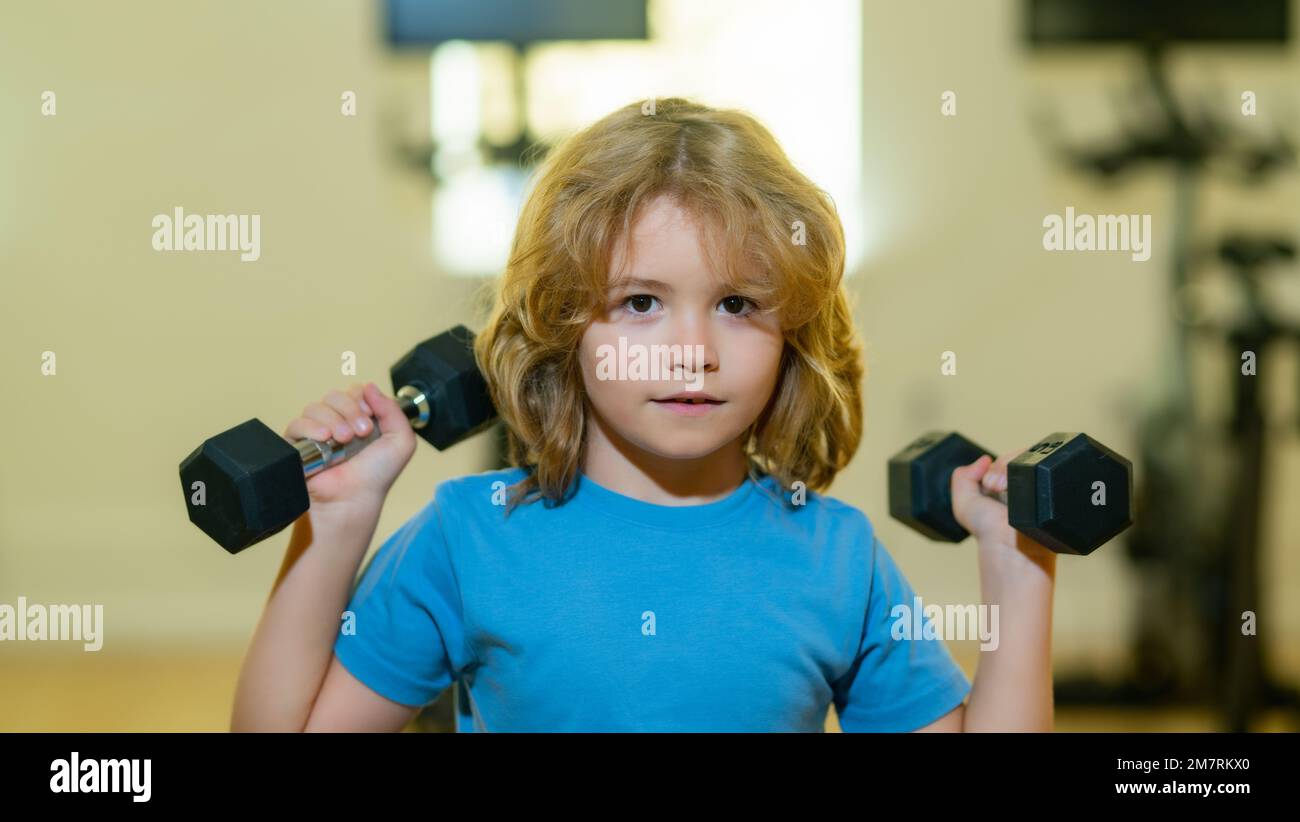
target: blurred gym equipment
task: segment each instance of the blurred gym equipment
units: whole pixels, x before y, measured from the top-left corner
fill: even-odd
[[[1300,342],[1300,326],[1274,314],[1260,294],[1263,268],[1295,258],[1287,237],[1230,235],[1218,243],[1214,257],[1227,266],[1245,307],[1239,316],[1223,322],[1205,321],[1193,299],[1192,279],[1211,255],[1193,249],[1192,238],[1205,233],[1193,223],[1200,178],[1225,171],[1243,185],[1256,185],[1295,165],[1293,144],[1278,127],[1268,139],[1249,134],[1212,109],[1211,101],[1198,97],[1195,114],[1173,94],[1166,62],[1172,47],[1182,44],[1275,47],[1288,44],[1289,0],[1210,1],[1024,0],[1024,36],[1032,50],[1130,43],[1141,55],[1144,84],[1135,91],[1135,108],[1147,114],[1141,121],[1121,119],[1123,135],[1109,145],[1067,147],[1052,113],[1040,110],[1036,122],[1064,163],[1111,183],[1135,168],[1169,164],[1174,172],[1168,365],[1153,380],[1161,388],[1138,424],[1136,525],[1127,538],[1128,556],[1137,568],[1141,603],[1131,651],[1134,667],[1118,682],[1089,677],[1057,678],[1057,704],[1169,706],[1180,702],[1213,705],[1226,731],[1246,731],[1262,708],[1291,708],[1300,728],[1300,692],[1273,679],[1258,636],[1242,632],[1244,613],[1253,613],[1260,624],[1268,624],[1268,604],[1261,595],[1259,538],[1262,497],[1267,490],[1265,423],[1256,370],[1281,342]],[[1193,337],[1217,338],[1230,369],[1234,408],[1228,421],[1215,421],[1197,404],[1191,353]],[[1244,374],[1243,357],[1253,351],[1255,368]]]
[[[615,40],[645,40],[648,36],[646,0],[605,0],[599,4],[583,0],[550,0],[544,5],[525,0],[440,0],[436,4],[420,0],[386,0],[384,17],[386,42],[394,49],[424,52],[430,47],[452,40],[498,42],[511,46],[512,95],[518,129],[516,139],[508,143],[493,142],[481,135],[477,147],[489,165],[517,168],[531,165],[525,152],[535,151],[534,160],[548,147],[533,134],[527,116],[528,87],[525,65],[530,47],[546,41]],[[396,151],[406,164],[432,175],[436,183],[441,183],[434,160],[441,147],[431,141],[422,145],[408,145],[396,140]],[[388,114],[388,130],[394,132],[401,113]]]

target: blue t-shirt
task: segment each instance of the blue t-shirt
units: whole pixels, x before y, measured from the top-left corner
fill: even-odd
[[[433,500],[383,544],[361,574],[349,606],[355,620],[343,623],[333,651],[359,681],[396,703],[423,707],[454,683],[458,731],[822,731],[832,701],[844,731],[909,731],[931,723],[960,704],[972,687],[940,639],[892,638],[893,605],[914,605],[914,593],[860,509],[810,490],[797,506],[773,478],[747,479],[724,499],[701,505],[664,507],[619,494],[580,474],[563,504],[526,503],[505,516],[505,488],[526,475],[519,467],[455,478],[438,484]]]

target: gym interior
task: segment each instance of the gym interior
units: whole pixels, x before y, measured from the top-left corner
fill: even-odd
[[[246,552],[225,550],[188,517],[177,469],[206,439],[255,417],[277,432],[324,390],[366,379],[389,391],[389,367],[419,342],[454,327],[480,328],[533,170],[552,143],[631,102],[680,97],[748,110],[772,131],[795,165],[832,196],[845,231],[844,284],[866,352],[861,445],[826,493],[862,510],[916,591],[932,604],[980,602],[976,542],[937,539],[906,516],[918,437],[955,430],[991,453],[1080,442],[1117,471],[1108,491],[1125,509],[1094,545],[1061,544],[1051,621],[1056,731],[1294,731],[1300,728],[1300,512],[1300,187],[1294,145],[1300,130],[1300,22],[1291,2],[1153,4],[1142,14],[1109,2],[824,0],[798,7],[762,0],[555,3],[546,15],[507,14],[508,3],[373,2],[88,3],[52,0],[5,6],[0,39],[0,358],[7,388],[8,457],[0,462],[0,602],[9,608],[10,631],[0,643],[0,731],[227,731],[240,667],[290,540],[285,528]],[[491,426],[440,451],[423,443],[385,501],[373,545],[400,529],[445,479],[504,466],[502,430]],[[34,641],[27,632],[32,607],[94,613],[98,636]],[[409,733],[453,730],[452,689],[411,719]],[[966,676],[976,676],[981,643],[976,637],[946,641]],[[237,214],[190,243],[187,217]],[[824,730],[841,730],[832,705]]]

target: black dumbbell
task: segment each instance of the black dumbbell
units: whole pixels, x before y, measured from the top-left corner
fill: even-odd
[[[1009,524],[1054,552],[1087,555],[1131,525],[1132,462],[1085,434],[1057,432],[1046,437],[1007,463],[1007,490],[994,493],[980,491],[1008,505]],[[933,539],[958,543],[969,535],[952,514],[950,485],[953,469],[972,463],[982,455],[996,456],[955,432],[933,431],[918,438],[888,461],[888,486],[890,515]]]
[[[180,463],[180,477],[190,520],[232,555],[284,529],[309,509],[307,478],[356,454],[381,435],[377,424],[366,437],[356,436],[345,445],[304,439],[291,443],[254,417],[206,441]],[[441,451],[480,431],[497,417],[485,382],[473,357],[473,334],[463,326],[457,326],[419,344],[389,370],[396,400],[418,435]]]

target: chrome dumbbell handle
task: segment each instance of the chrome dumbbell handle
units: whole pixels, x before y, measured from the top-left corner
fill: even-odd
[[[305,477],[310,477],[328,468],[345,461],[358,453],[381,436],[377,421],[372,417],[371,432],[364,436],[355,436],[345,444],[340,444],[332,438],[323,442],[307,438],[293,442],[301,457]],[[403,413],[411,422],[412,427],[418,429],[427,424],[430,417],[430,407],[428,398],[424,392],[412,386],[405,386],[397,392],[396,400]]]

